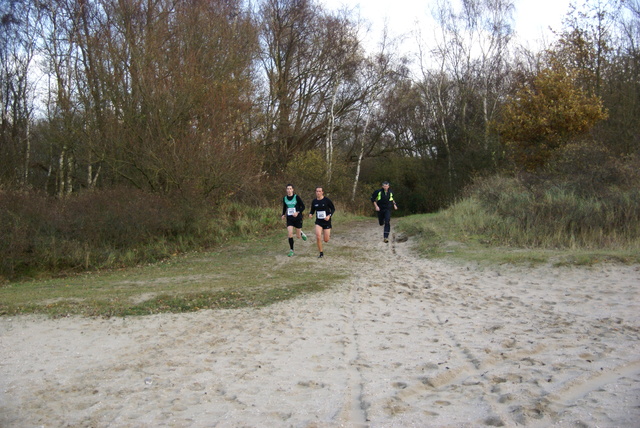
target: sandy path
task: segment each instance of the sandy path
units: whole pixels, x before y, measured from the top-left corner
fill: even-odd
[[[562,426],[640,427],[640,267],[604,265],[593,268],[507,267],[481,268],[415,258],[408,243],[382,243],[381,231],[373,221],[354,230],[335,230],[324,260],[316,260],[313,239],[297,252],[314,268],[331,269],[332,264],[349,262],[332,259],[332,247],[347,246],[361,249],[367,261],[353,264],[353,277],[333,290],[260,309],[225,310],[121,319],[73,318],[50,320],[34,317],[0,318],[0,427],[395,427]]]

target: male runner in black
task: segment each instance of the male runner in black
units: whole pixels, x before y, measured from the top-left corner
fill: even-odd
[[[382,188],[374,191],[371,197],[371,200],[376,210],[380,226],[384,226],[383,238],[385,243],[388,243],[388,239],[390,230],[391,207],[397,210],[397,206],[393,197],[393,193],[390,189],[390,184],[387,180],[382,183]]]

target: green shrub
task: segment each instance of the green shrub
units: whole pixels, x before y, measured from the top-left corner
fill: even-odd
[[[241,204],[224,204],[212,207],[204,200],[195,202],[129,189],[114,189],[77,194],[63,200],[36,193],[0,193],[0,278],[11,279],[36,275],[133,265],[161,260],[177,253],[218,245],[234,236],[254,234],[281,226],[278,215],[271,209],[257,208]]]
[[[635,245],[640,241],[640,190],[633,188],[622,189],[615,187],[609,187],[606,192],[585,195],[568,185],[541,181],[532,186],[525,186],[518,178],[492,177],[479,182],[468,192],[469,200],[455,205],[452,212],[463,212],[465,206],[475,206],[476,218],[472,215],[465,216],[468,220],[467,227],[479,233],[486,233],[504,244],[561,248],[576,247],[592,248],[601,247],[617,247]]]

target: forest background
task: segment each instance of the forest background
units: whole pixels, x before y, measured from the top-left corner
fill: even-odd
[[[329,11],[313,0],[152,0],[10,0],[0,3],[0,281],[152,262],[180,253],[215,246],[238,235],[251,236],[282,226],[278,215],[285,184],[292,182],[305,201],[312,199],[314,186],[321,185],[342,211],[370,214],[369,194],[385,178],[401,198],[401,214],[426,213],[455,208],[476,219],[464,226],[503,245],[640,249],[640,1],[592,0],[570,10],[554,43],[533,50],[516,44],[513,37],[512,0],[465,0],[461,5],[440,1],[435,10],[437,38],[414,59],[399,55],[398,41],[382,37],[375,53],[364,50],[365,25],[348,10]]]

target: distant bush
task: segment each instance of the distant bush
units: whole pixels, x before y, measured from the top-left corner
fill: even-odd
[[[475,232],[489,235],[496,241],[503,244],[560,248],[582,247],[587,248],[614,248],[638,245],[640,241],[640,188],[633,186],[623,188],[612,186],[597,193],[588,193],[566,182],[539,181],[532,185],[519,179],[496,176],[479,181],[468,191],[468,199],[452,208],[452,215],[456,217],[469,210],[470,205],[476,208],[474,216],[465,216],[466,226]]]
[[[214,246],[234,236],[249,234],[281,226],[272,210],[237,204],[208,205],[206,201],[195,202],[131,189],[115,189],[83,193],[62,199],[34,193],[0,192],[0,278],[10,279],[38,275],[46,275],[101,268],[110,268],[160,260],[176,253]]]

